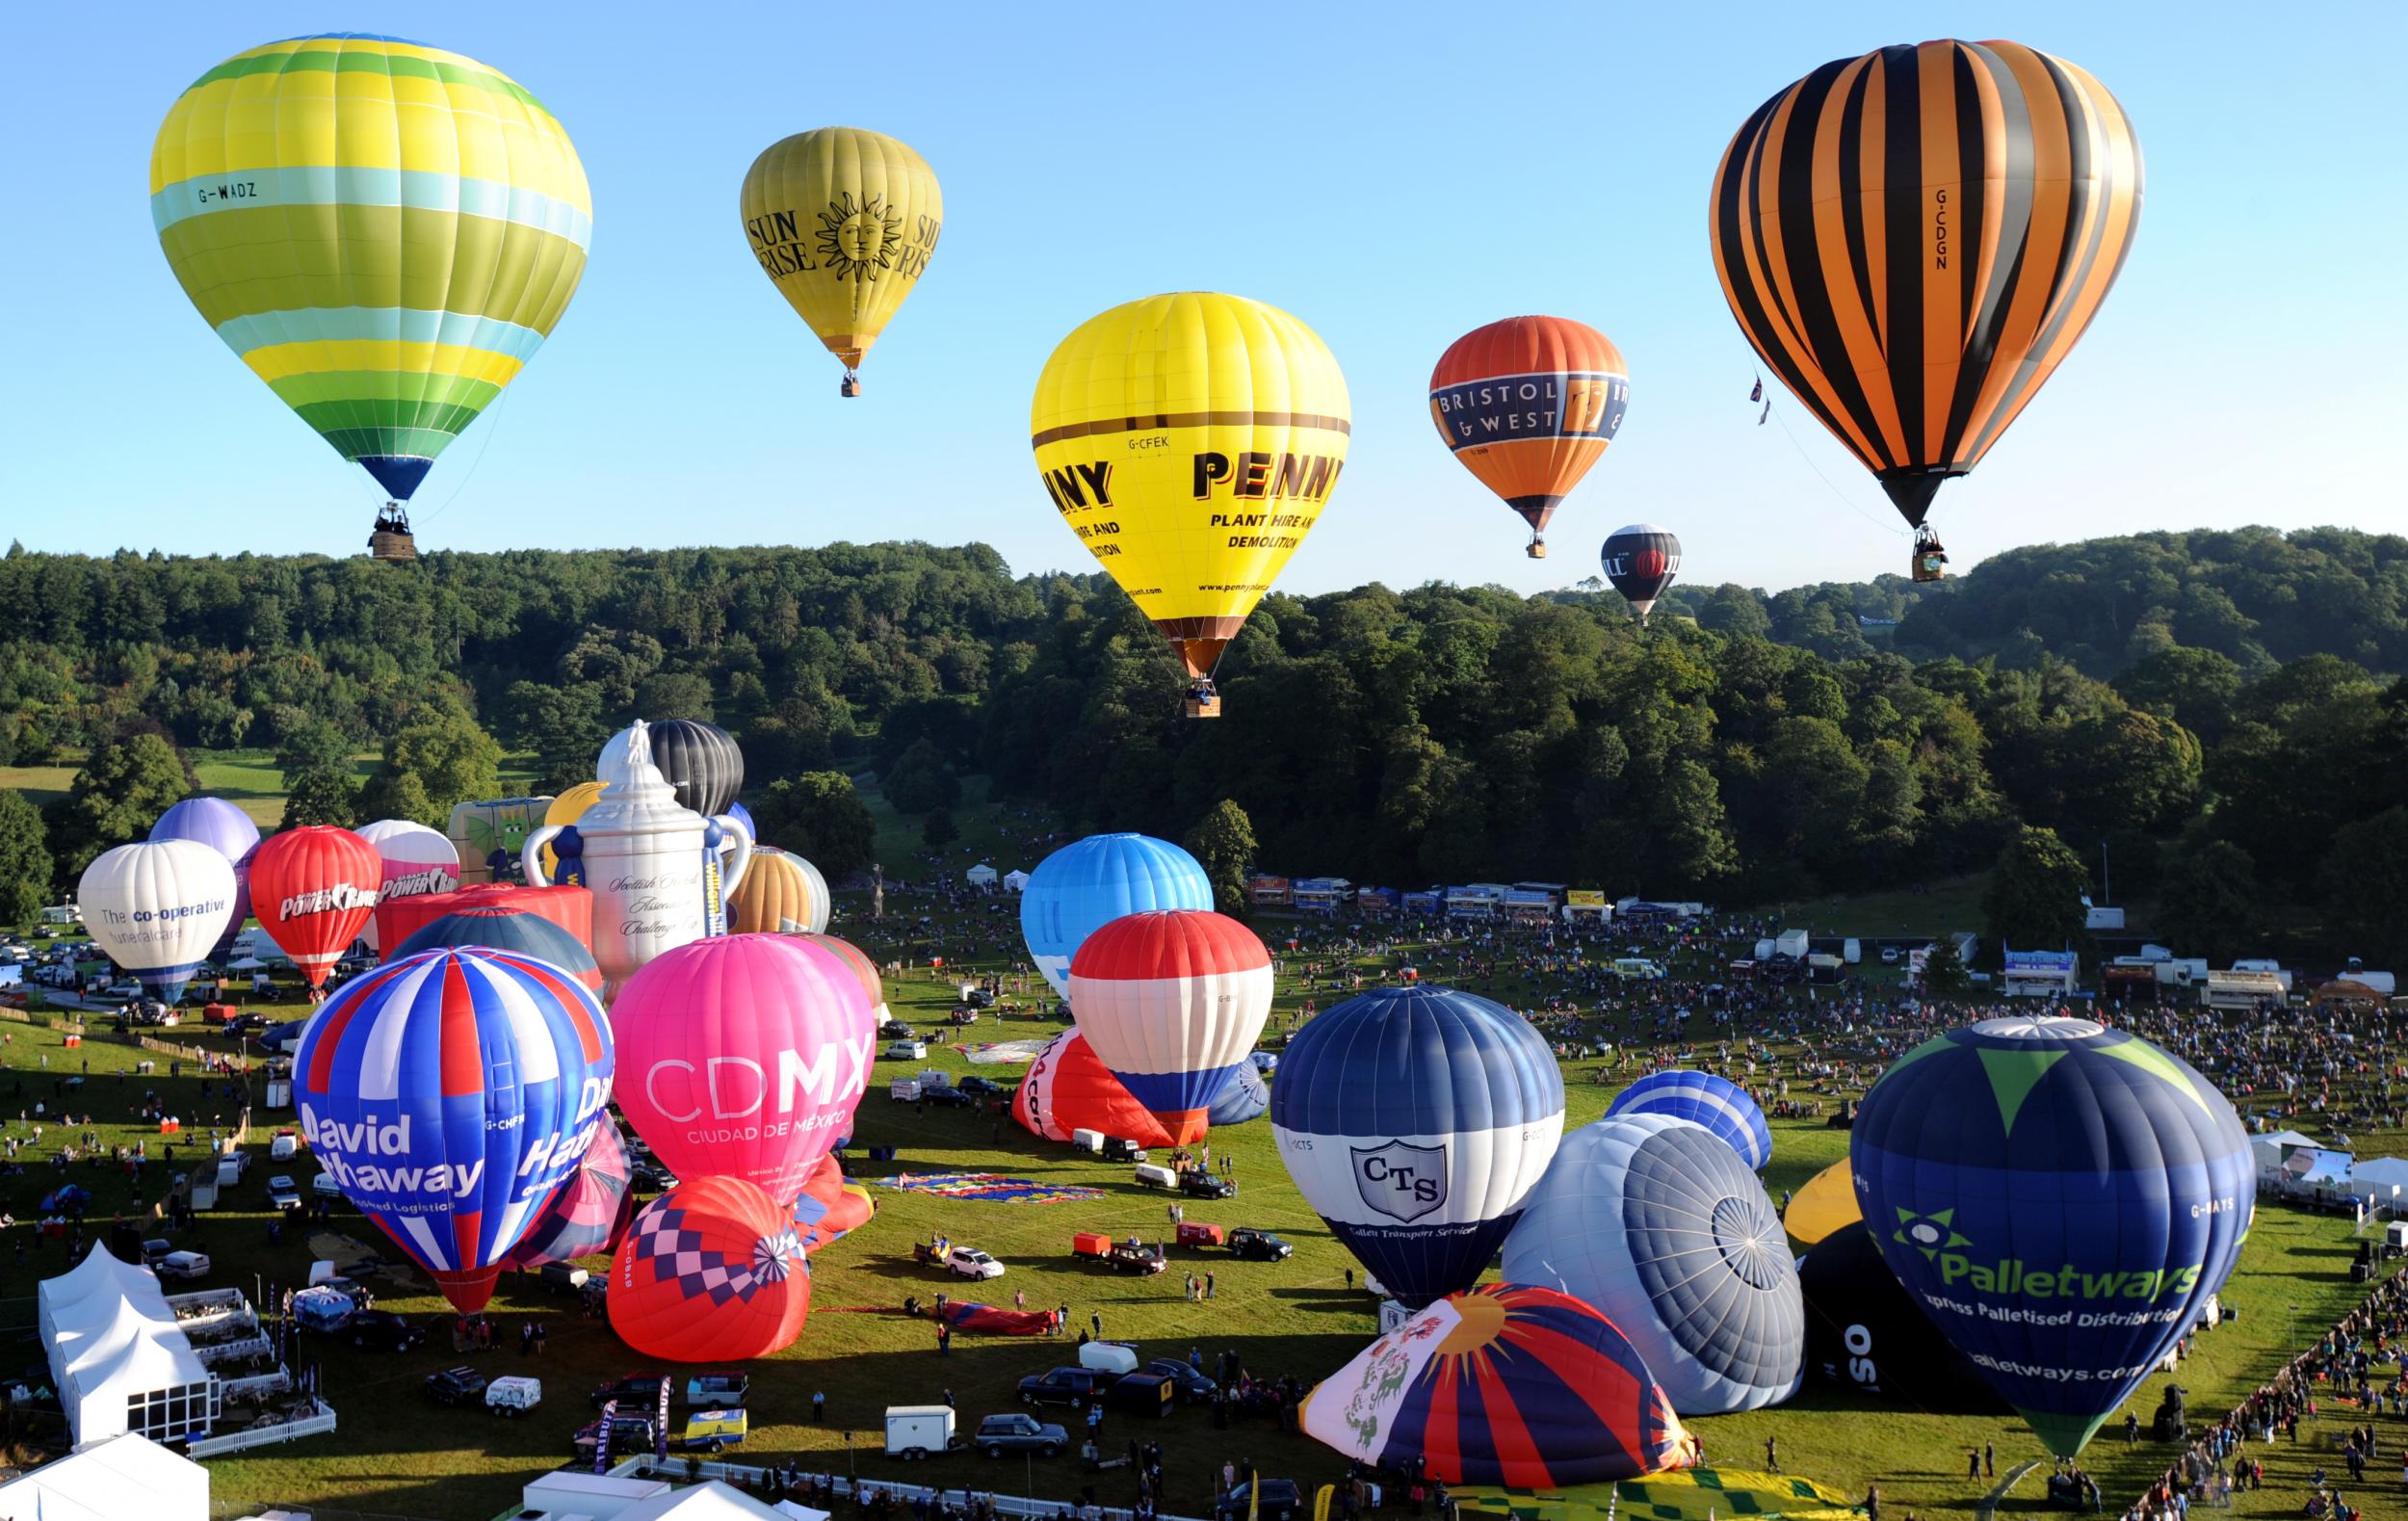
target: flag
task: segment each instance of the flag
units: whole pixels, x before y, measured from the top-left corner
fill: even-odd
[[[1771,403],[1768,397],[1764,403],[1764,406],[1759,419],[1759,427],[1763,426],[1768,418]]]
[[[1248,1484],[1249,1496],[1247,1511],[1247,1521],[1259,1521],[1259,1506],[1260,1484],[1259,1470],[1248,1469]]]
[[[1760,374],[1755,380],[1749,400],[1753,402],[1763,401],[1764,397]]]

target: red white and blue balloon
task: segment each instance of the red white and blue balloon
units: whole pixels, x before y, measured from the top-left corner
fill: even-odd
[[[1233,919],[1209,911],[1168,910],[1131,914],[1103,925],[1078,948],[1070,971],[1070,1000],[1075,1018],[1090,1048],[1139,1103],[1152,1114],[1175,1145],[1199,1140],[1208,1130],[1211,1105],[1248,1059],[1270,1011],[1274,980],[1269,956],[1256,935]]]

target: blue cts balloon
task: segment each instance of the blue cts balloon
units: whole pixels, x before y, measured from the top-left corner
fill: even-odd
[[[1269,1107],[1269,1088],[1251,1061],[1241,1064],[1212,1101],[1208,1116],[1210,1126],[1217,1128],[1245,1123],[1260,1117]]]
[[[1758,1408],[1787,1399],[1802,1382],[1806,1338],[1804,1301],[1786,1236],[1763,1186],[1729,1146],[1702,1126],[1658,1114],[1605,1118],[1571,1134],[1503,1247],[1505,1281],[1558,1288],[1601,1311],[1629,1336],[1679,1412],[1699,1416]]]
[[[1896,1276],[2057,1456],[2077,1454],[2200,1315],[2232,1272],[2253,1215],[2254,1171],[2246,1134],[2229,1102],[2192,1067],[2147,1041],[2086,1020],[2060,1016],[1989,1019],[1928,1041],[1894,1062],[1866,1096],[1851,1135],[1850,1161],[1864,1218]]]
[[[1761,1171],[1771,1158],[1772,1142],[1767,1123],[1758,1104],[1740,1086],[1712,1073],[1676,1069],[1648,1074],[1617,1095],[1607,1110],[1607,1115],[1651,1114],[1689,1120],[1726,1140],[1751,1170]]]
[[[1286,1048],[1271,1091],[1270,1115],[1279,1154],[1307,1201],[1393,1298],[1415,1309],[1477,1281],[1555,1156],[1562,1135],[1565,1096],[1559,1067],[1543,1038],[1517,1013],[1487,1000],[1442,986],[1384,987],[1346,1001],[1309,1021]]]
[[[1020,900],[1023,935],[1033,960],[1059,997],[1067,997],[1070,961],[1081,944],[1107,922],[1139,911],[1174,909],[1208,911],[1215,907],[1211,885],[1201,866],[1184,849],[1165,841],[1134,832],[1089,836],[1051,853],[1033,873]]]

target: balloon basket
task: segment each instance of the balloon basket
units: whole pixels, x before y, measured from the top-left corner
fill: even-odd
[[[1533,560],[1543,560],[1547,558],[1549,553],[1547,545],[1543,541],[1534,539],[1526,549],[1527,556]]]
[[[411,534],[380,530],[372,535],[369,543],[369,555],[373,561],[397,563],[413,563],[418,557]]]
[[[1910,556],[1910,577],[1913,582],[1921,584],[1936,583],[1944,580],[1949,557],[1941,543],[1926,526],[1918,525],[1914,546]]]
[[[1191,690],[1184,700],[1185,717],[1192,720],[1217,719],[1221,716],[1221,702],[1217,692],[1208,688],[1197,690]]]
[[[861,394],[861,382],[856,373],[848,369],[840,382],[840,397],[852,398]]]

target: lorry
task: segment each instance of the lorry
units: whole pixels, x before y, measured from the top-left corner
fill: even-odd
[[[955,1413],[953,1407],[942,1404],[924,1405],[892,1405],[885,1407],[885,1453],[889,1456],[912,1461],[950,1452],[962,1445],[955,1431]]]

